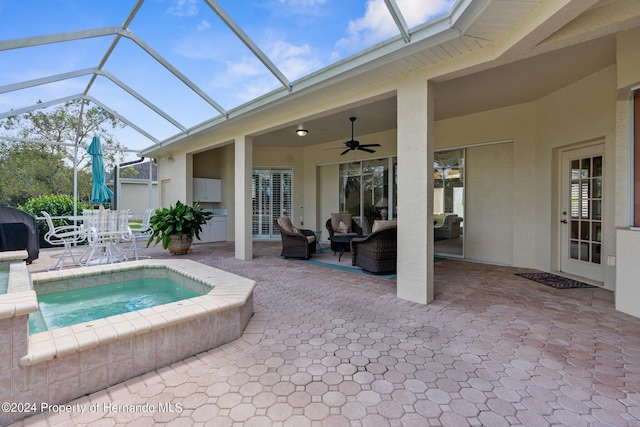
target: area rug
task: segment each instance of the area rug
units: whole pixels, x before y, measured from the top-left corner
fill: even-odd
[[[313,254],[311,259],[307,260],[297,260],[307,263],[320,266],[364,275],[386,279],[392,279],[397,277],[396,273],[388,274],[376,274],[365,271],[358,267],[351,266],[351,253],[344,253],[340,262],[338,259],[338,255],[333,253],[332,249],[328,248],[323,248],[323,252]],[[440,261],[444,258],[434,257],[434,262]]]
[[[516,273],[516,275],[535,281],[542,284],[550,286],[557,289],[584,288],[596,288],[597,286],[592,285],[571,279],[548,273]]]
[[[312,254],[312,258],[308,260],[296,259],[290,259],[292,260],[304,262],[310,264],[324,267],[364,275],[386,279],[394,279],[398,274],[375,274],[367,272],[358,267],[351,266],[351,254],[347,252],[348,253],[343,254],[340,261],[338,259],[338,254],[334,254],[332,250],[328,248],[323,248],[323,252],[319,252]]]
[[[350,263],[347,265],[325,262],[313,258],[308,260],[300,260],[303,262],[311,264],[330,268],[364,275],[386,279],[391,279],[396,278],[397,274],[375,274],[367,272],[358,267],[351,266]],[[346,254],[350,259],[351,254]],[[344,255],[343,260],[344,262]]]

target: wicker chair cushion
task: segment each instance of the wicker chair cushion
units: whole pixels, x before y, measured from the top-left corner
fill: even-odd
[[[279,217],[277,220],[278,225],[282,228],[282,230],[288,233],[301,234],[300,230],[292,225],[292,223],[289,217]],[[316,240],[315,234],[311,233],[313,234],[304,236],[309,244],[314,243]]]
[[[289,217],[279,217],[277,220],[279,226],[285,231],[291,233],[297,233],[297,229],[294,228],[291,221]]]
[[[389,227],[396,227],[397,225],[397,220],[374,220],[374,223],[372,229],[372,233],[378,230]]]

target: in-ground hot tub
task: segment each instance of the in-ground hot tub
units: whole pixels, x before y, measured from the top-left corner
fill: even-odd
[[[8,292],[0,301],[0,348],[4,343],[11,344],[11,357],[2,360],[0,370],[11,373],[6,382],[7,395],[5,401],[56,404],[63,403],[221,345],[239,338],[253,314],[253,292],[255,281],[186,259],[159,260],[147,260],[61,271],[33,274],[27,286],[9,286]],[[52,330],[28,335],[28,316],[37,310],[36,292],[49,293],[139,279],[142,278],[168,278],[186,288],[193,290],[201,296]],[[20,419],[29,414],[0,414],[0,425]]]

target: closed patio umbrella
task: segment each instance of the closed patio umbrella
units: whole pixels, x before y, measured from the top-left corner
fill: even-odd
[[[99,137],[94,136],[90,145],[86,151],[92,156],[92,178],[93,180],[91,198],[92,203],[97,204],[105,204],[110,200],[113,195],[113,193],[107,186],[105,182],[105,175],[101,143]]]

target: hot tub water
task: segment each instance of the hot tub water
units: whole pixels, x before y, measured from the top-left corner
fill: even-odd
[[[29,333],[31,334],[60,328],[111,316],[125,313],[194,297],[200,295],[190,290],[185,288],[166,278],[145,278],[136,280],[42,295],[38,295],[39,311],[29,316]]]

